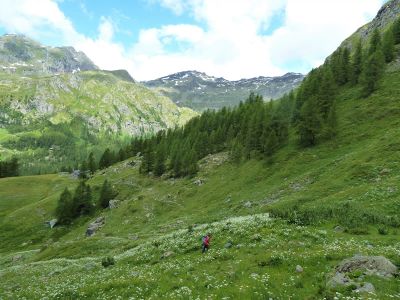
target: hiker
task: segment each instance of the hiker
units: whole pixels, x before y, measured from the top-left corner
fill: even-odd
[[[203,236],[202,243],[202,253],[206,253],[204,252],[208,251],[210,244],[211,234],[209,233],[205,236]]]

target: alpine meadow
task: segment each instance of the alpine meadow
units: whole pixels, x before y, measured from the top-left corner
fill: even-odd
[[[153,80],[135,80],[134,69],[106,68],[97,55],[93,60],[78,47],[89,41],[82,38],[74,47],[43,46],[54,33],[50,28],[39,27],[49,34],[37,35],[36,31],[11,30],[7,18],[0,13],[0,29],[12,31],[0,37],[0,299],[355,299],[400,299],[400,0],[376,1],[381,6],[375,17],[348,37],[324,60],[302,74],[296,68],[282,76],[263,76],[234,80],[209,76],[201,70],[188,72],[193,66],[187,57],[176,61],[178,54],[166,55],[175,48],[183,55],[190,47],[186,39],[202,43],[196,36],[177,35],[178,47],[172,39],[179,25],[163,25],[158,29],[140,29],[138,39],[149,43],[157,63],[165,57],[184,69]],[[144,12],[160,13],[174,3],[172,15],[180,21],[191,15],[200,25],[209,1],[142,1]],[[109,42],[121,35],[133,39],[134,31],[126,33],[122,25],[135,17],[110,6],[113,22],[102,16],[102,22],[113,24],[115,30],[100,25],[100,36]],[[117,50],[133,61],[149,62],[150,58],[137,54],[140,44],[128,51],[120,44],[102,44],[95,51]],[[69,15],[68,5],[80,6],[73,1],[44,0],[64,16],[64,24],[72,24],[73,14]],[[82,23],[92,24],[97,11],[82,0],[88,17]],[[234,46],[223,58],[224,63],[236,54]],[[34,13],[32,26],[42,18]],[[208,31],[198,33],[205,43]],[[143,23],[162,22],[149,17]],[[167,50],[157,48],[165,41]],[[0,0],[0,10],[8,4]],[[186,25],[185,31],[198,25]],[[142,64],[133,64],[140,72]]]

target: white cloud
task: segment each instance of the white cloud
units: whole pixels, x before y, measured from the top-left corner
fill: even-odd
[[[306,71],[316,66],[339,45],[341,41],[375,15],[384,0],[234,0],[148,0],[160,4],[178,15],[188,14],[200,25],[186,24],[165,25],[157,28],[145,28],[141,30],[137,42],[128,48],[114,40],[116,25],[108,18],[101,18],[97,37],[88,37],[77,32],[70,20],[66,17],[55,2],[51,0],[0,0],[0,26],[11,32],[24,33],[38,39],[51,36],[61,36],[64,45],[71,45],[85,52],[100,68],[107,69],[125,68],[138,80],[151,79],[182,70],[194,69],[230,79],[263,75],[277,75],[289,71]],[[269,35],[264,34],[277,14],[282,13],[284,17],[282,26]],[[301,69],[292,69],[294,65],[301,66]]]

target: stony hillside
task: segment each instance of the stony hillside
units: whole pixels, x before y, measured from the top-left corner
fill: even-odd
[[[200,111],[210,108],[215,110],[224,106],[234,106],[247,97],[250,92],[252,91],[261,95],[266,99],[276,99],[289,92],[300,84],[305,75],[294,73],[288,73],[279,77],[259,77],[234,81],[230,81],[223,78],[218,78],[196,71],[185,71],[170,75],[154,80],[143,82],[146,86],[154,89],[171,98],[174,102],[180,106],[185,106]]]

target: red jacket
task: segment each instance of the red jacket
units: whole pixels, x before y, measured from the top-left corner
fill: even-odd
[[[209,246],[210,241],[210,237],[208,236],[207,235],[204,239],[203,243],[205,246]]]

